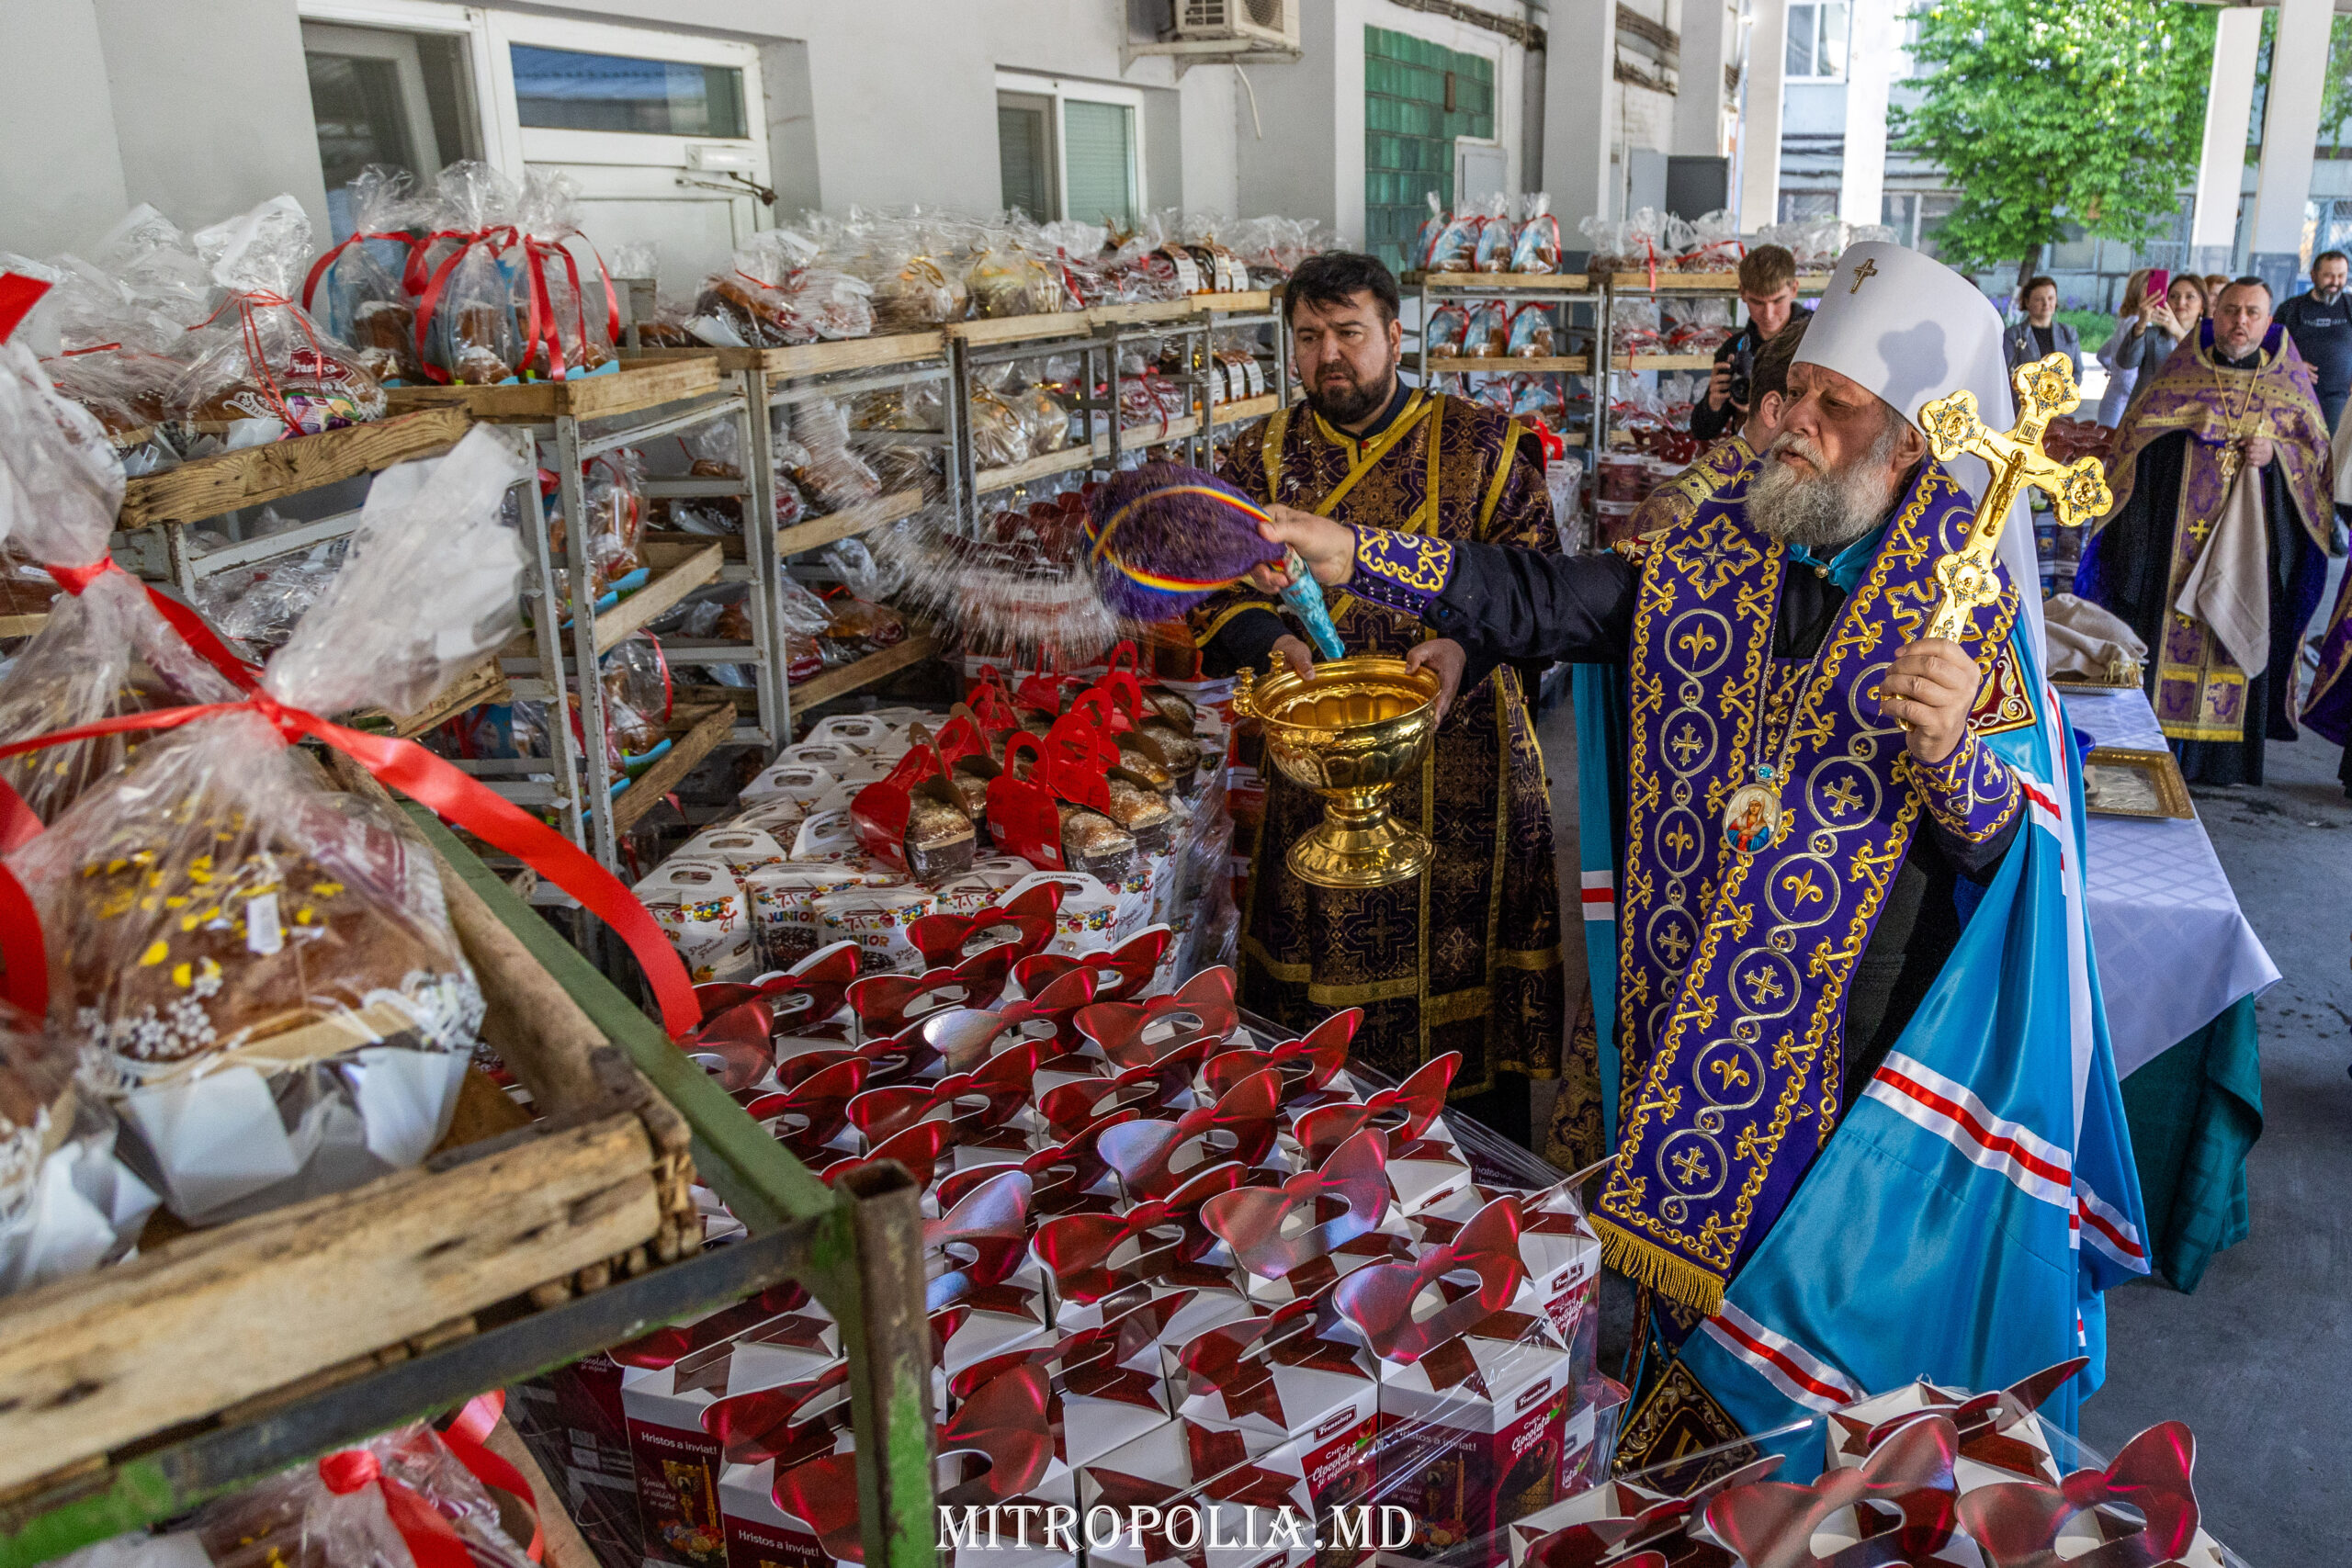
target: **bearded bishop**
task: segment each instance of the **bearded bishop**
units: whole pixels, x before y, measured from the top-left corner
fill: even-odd
[[[1620,671],[1616,797],[1579,802],[1589,828],[1613,840],[1614,975],[1594,974],[1616,1159],[1593,1213],[1610,1262],[1646,1288],[1648,1351],[1622,1446],[1633,1464],[1675,1457],[1927,1375],[1964,1387],[2001,1387],[2099,1340],[2099,1290],[2143,1269],[2137,1186],[2097,994],[2080,887],[2082,796],[2055,693],[2042,680],[2030,537],[2014,524],[2001,551],[1999,596],[1955,643],[1923,637],[1940,596],[1932,571],[1969,530],[1984,474],[1936,462],[1916,421],[1926,402],[1966,386],[1995,429],[2013,419],[1996,314],[1967,280],[1913,251],[1867,243],[1846,252],[1794,361],[1779,432],[1758,458],[1684,521],[1601,556],[1575,558],[1351,529],[1284,513],[1266,526],[1327,582],[1419,615],[1438,637],[1412,656],[1452,682],[1503,660],[1556,658]],[[2052,1407],[2062,1414],[2098,1383],[2097,1351]]]

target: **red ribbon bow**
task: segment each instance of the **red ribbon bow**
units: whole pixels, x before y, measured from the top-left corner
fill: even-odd
[[[2134,1436],[2106,1469],[2073,1471],[2055,1488],[2025,1481],[1978,1487],[1958,1500],[1958,1513],[1996,1568],[2062,1568],[2056,1543],[2061,1533],[2079,1516],[2088,1514],[2103,1541],[2088,1552],[2063,1560],[2066,1568],[2157,1568],[2178,1562],[2192,1547],[2199,1529],[2199,1509],[2192,1485],[2196,1439],[2185,1424],[2172,1420]],[[2135,1512],[2144,1523],[2135,1528],[2107,1508],[2110,1504]],[[1901,1442],[1914,1427],[1906,1427],[1889,1442]]]
[[[1933,1419],[1908,1427],[1859,1468],[1829,1471],[1810,1485],[1758,1481],[1725,1491],[1708,1504],[1704,1516],[1709,1529],[1753,1568],[1930,1568],[1957,1530],[1952,1469],[1958,1440],[1949,1421]],[[1817,1556],[1812,1542],[1816,1530],[1849,1509],[1864,1539],[1826,1558]]]
[[[1198,1174],[1168,1197],[1136,1203],[1123,1214],[1076,1214],[1049,1219],[1037,1225],[1030,1250],[1053,1275],[1057,1294],[1065,1301],[1089,1305],[1135,1287],[1170,1278],[1174,1270],[1210,1251],[1216,1240],[1199,1222],[1199,1206],[1213,1194],[1238,1187],[1247,1173],[1238,1162],[1227,1161]],[[1137,1243],[1137,1251],[1125,1262],[1113,1262],[1121,1247]]]
[[[252,692],[259,686],[254,670],[237,657],[192,608],[159,593],[152,585],[139,583],[153,608],[196,653],[242,691]],[[0,780],[0,855],[12,853],[43,830],[44,825],[11,786]],[[94,563],[77,566],[49,565],[45,568],[66,593],[78,597],[110,571],[137,581],[107,554]],[[11,972],[15,973],[14,954],[8,953]],[[5,937],[0,937],[0,948],[5,948]]]
[[[1319,1168],[1293,1176],[1278,1189],[1246,1188],[1217,1195],[1203,1205],[1203,1224],[1229,1246],[1242,1269],[1261,1279],[1277,1279],[1360,1236],[1376,1230],[1386,1213],[1390,1196],[1385,1172],[1385,1138],[1377,1129],[1364,1129],[1343,1143]],[[1293,1231],[1293,1221],[1300,1217],[1308,1223]]]
[[[1520,1213],[1516,1200],[1506,1197],[1487,1205],[1450,1242],[1430,1250],[1417,1263],[1375,1263],[1351,1273],[1333,1288],[1334,1305],[1384,1360],[1410,1364],[1507,1307],[1527,1272],[1518,1248]],[[1425,1316],[1416,1316],[1416,1304],[1452,1274],[1475,1276],[1476,1285]]]
[[[1459,1053],[1448,1053],[1424,1065],[1394,1089],[1379,1091],[1363,1102],[1324,1105],[1301,1113],[1293,1130],[1310,1167],[1319,1165],[1340,1143],[1366,1126],[1377,1126],[1388,1134],[1390,1158],[1406,1158],[1444,1106],[1447,1089],[1463,1058]]]
[[[377,1452],[364,1447],[334,1451],[316,1461],[319,1478],[332,1494],[345,1496],[372,1485],[378,1488],[387,1515],[407,1547],[416,1568],[473,1568],[471,1554],[451,1521],[413,1486],[385,1472]],[[440,1440],[481,1482],[517,1497],[532,1517],[533,1530],[526,1551],[531,1562],[539,1562],[545,1548],[533,1490],[517,1469],[481,1444],[503,1411],[503,1393],[494,1392],[470,1400]]]
[[[687,970],[650,914],[617,879],[570,840],[440,758],[407,740],[355,730],[280,702],[257,686],[242,700],[118,716],[0,747],[0,757],[17,755],[67,742],[113,734],[173,729],[202,718],[252,712],[266,721],[288,745],[302,739],[317,739],[356,760],[378,781],[426,805],[446,820],[523,861],[580,901],[620,937],[642,967],[660,1006],[665,1030],[675,1039],[689,1036],[702,1017]],[[27,939],[20,933],[5,942],[10,998],[38,1016],[47,1011],[46,964],[27,974],[17,962]],[[0,922],[14,926],[29,904],[0,909]]]

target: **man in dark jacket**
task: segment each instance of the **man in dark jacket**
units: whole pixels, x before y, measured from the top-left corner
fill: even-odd
[[[2010,368],[2042,358],[2054,352],[2067,355],[2078,384],[2081,377],[2081,357],[2079,337],[2075,327],[2056,318],[2060,292],[2054,280],[2045,275],[2030,279],[2018,299],[2026,313],[2026,321],[2007,329],[2003,343]]]
[[[2346,292],[2347,275],[2352,269],[2344,252],[2327,251],[2315,257],[2311,269],[2312,288],[2283,302],[2276,310],[2274,320],[2284,326],[2301,355],[2312,367],[2318,400],[2329,431],[2333,432],[2352,389],[2352,295]]]
[[[1757,354],[1797,312],[1797,270],[1792,254],[1785,247],[1769,244],[1757,247],[1743,257],[1738,269],[1739,295],[1749,314],[1745,327],[1717,349],[1706,396],[1694,403],[1689,430],[1702,442],[1713,442],[1738,427],[1747,417],[1751,394],[1748,385]]]

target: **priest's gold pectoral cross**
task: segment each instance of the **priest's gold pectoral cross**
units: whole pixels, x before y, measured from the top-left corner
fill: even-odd
[[[2101,516],[2114,503],[2098,458],[2090,456],[2062,465],[2045,455],[2041,443],[2051,420],[2076,409],[2081,400],[2067,356],[2055,353],[2011,373],[2019,418],[2008,433],[1991,431],[1982,423],[1975,396],[1964,389],[1923,407],[1919,419],[1935,458],[1945,461],[1965,453],[1985,460],[1993,476],[1961,548],[1942,556],[1933,570],[1942,595],[1925,636],[1956,641],[1967,631],[1974,610],[1996,603],[1999,592],[1995,557],[2007,515],[2021,487],[2038,488],[2049,493],[2058,522],[2075,527]]]

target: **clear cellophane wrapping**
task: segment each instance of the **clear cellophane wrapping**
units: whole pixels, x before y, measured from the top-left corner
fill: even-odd
[[[225,678],[198,660],[155,608],[143,586],[119,570],[96,573],[82,594],[59,593],[46,621],[0,675],[0,743],[12,742],[124,713],[166,705],[175,694],[210,702],[233,694]],[[0,536],[11,555],[57,566],[89,567],[103,559],[125,484],[122,468],[106,434],[87,410],[52,391],[43,367],[22,344],[0,345]],[[0,775],[43,821],[52,821],[94,782],[119,768],[137,739],[105,735],[0,761]]]
[[[198,329],[188,365],[173,393],[174,416],[200,424],[227,424],[232,445],[311,434],[383,417],[385,402],[380,387],[352,349],[325,332],[298,303],[311,249],[310,220],[292,196],[280,196],[192,236],[198,251],[211,265],[213,280],[228,292],[210,322]]]
[[[516,224],[524,242],[512,288],[514,319],[520,324],[530,321],[535,278],[542,319],[539,343],[531,344],[526,325],[520,372],[526,379],[555,378],[555,351],[560,348],[564,379],[589,374],[616,364],[611,333],[614,306],[605,268],[580,231],[576,215],[579,185],[570,175],[534,168],[526,177],[516,209]]]
[[[370,1438],[356,1448],[292,1467],[207,1504],[166,1533],[118,1536],[61,1560],[60,1568],[418,1568],[416,1555],[387,1506],[386,1485],[401,1487],[445,1521],[474,1568],[533,1568],[531,1557],[504,1528],[498,1498],[458,1458],[433,1427],[420,1422]],[[561,1506],[560,1498],[522,1499],[527,1506]],[[329,1483],[329,1475],[349,1477],[343,1491]],[[382,1477],[351,1483],[370,1470]]]
[[[642,453],[627,446],[599,455],[582,465],[582,501],[591,579],[591,597],[599,599],[645,566],[642,545],[646,506],[643,493],[644,469]],[[571,597],[568,525],[559,507],[560,491],[542,481],[543,503],[550,509],[549,543],[554,560],[559,598],[568,604]]]
[[[407,170],[370,165],[351,182],[351,220],[356,238],[334,257],[311,303],[315,318],[332,333],[352,345],[361,365],[381,384],[418,385],[427,380],[416,344],[415,301],[402,281],[410,250],[395,241],[366,236],[403,233],[427,218],[426,207]]]
[[[876,328],[872,288],[866,281],[843,270],[820,243],[797,229],[774,229],[757,233],[733,254],[729,268],[706,278],[691,326],[703,340],[723,346],[775,347],[870,335]]]
[[[8,862],[39,910],[50,956],[51,1019],[83,1041],[82,1086],[120,1108],[172,1208],[193,1224],[334,1190],[420,1160],[443,1133],[482,1010],[481,994],[447,921],[432,855],[397,810],[326,788],[324,772],[254,707],[241,705],[146,739],[127,768],[99,782]],[[526,472],[503,436],[479,427],[445,458],[389,468],[375,479],[347,565],[262,675],[263,694],[286,706],[328,716],[367,707],[412,712],[514,631],[521,550],[498,513],[504,491]]]
[[[436,182],[437,202],[431,222],[437,240],[421,259],[421,270],[437,290],[417,306],[430,316],[424,323],[426,358],[455,384],[491,385],[516,379],[523,348],[514,320],[511,297],[516,191],[508,177],[479,161],[461,160],[441,170]]]

